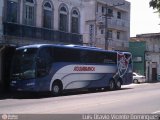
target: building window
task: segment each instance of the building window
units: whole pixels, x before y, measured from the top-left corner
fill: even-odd
[[[73,10],[72,14],[72,18],[71,22],[72,20],[71,27],[71,32],[74,33],[79,33],[79,14],[78,10]]]
[[[113,10],[109,8],[107,12],[108,14],[108,16],[113,16]]]
[[[96,12],[100,11],[99,10],[99,5],[97,4],[96,8]]]
[[[121,12],[117,12],[117,18],[120,19],[121,19]]]
[[[102,28],[101,33],[102,34],[104,34],[104,30]]]
[[[117,39],[120,39],[120,32],[118,30],[117,35]]]
[[[35,23],[34,24],[35,20],[35,1],[33,0],[25,0],[24,7],[24,24],[29,25],[34,25]]]
[[[94,24],[90,24],[89,27],[89,39],[92,46],[93,42],[95,34],[94,35],[95,31],[95,27]]]
[[[102,6],[102,11],[103,15],[105,12],[105,8],[106,7]]]
[[[142,62],[142,57],[140,56],[136,56],[138,57],[134,57],[133,60],[135,62]]]
[[[108,38],[112,39],[112,30],[108,30]]]
[[[68,30],[68,10],[66,6],[64,5],[60,7],[60,11],[59,18],[60,19],[59,24],[59,28],[62,32],[63,31],[67,32]]]
[[[18,13],[19,9],[18,8],[19,4],[18,6],[18,0],[8,0],[7,3],[7,17],[6,15],[7,19],[7,22],[12,22],[17,23],[18,21]]]
[[[45,2],[43,6],[43,27],[46,28],[50,28],[51,29],[52,28],[53,16],[53,8],[50,2]]]

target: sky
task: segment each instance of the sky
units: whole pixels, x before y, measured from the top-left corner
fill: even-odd
[[[138,34],[155,33],[160,32],[160,15],[157,13],[154,12],[157,10],[153,10],[150,6],[149,8],[149,1],[151,0],[125,0],[131,2],[131,11],[130,18],[131,16],[130,31],[130,35],[131,37],[135,37]]]

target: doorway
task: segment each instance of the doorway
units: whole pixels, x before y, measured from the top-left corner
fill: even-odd
[[[152,80],[153,82],[157,81],[157,63],[156,62],[152,62]]]
[[[3,58],[1,58],[2,62],[1,60],[2,71],[1,72],[2,76],[2,80],[3,86],[2,85],[3,89],[2,88],[3,92],[9,92],[10,88],[9,85],[10,87],[10,73],[11,63],[13,56],[13,55],[15,51],[16,47],[8,46],[6,46],[2,53],[1,57]]]

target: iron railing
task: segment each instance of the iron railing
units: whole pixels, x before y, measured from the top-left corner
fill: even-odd
[[[64,43],[81,44],[83,43],[82,36],[81,34],[69,33],[61,31],[51,29],[41,28],[30,26],[19,24],[4,22],[3,25],[4,25],[3,32],[4,30],[4,35],[6,36],[10,36],[29,38],[35,39],[46,40],[52,41],[57,43],[58,42]]]

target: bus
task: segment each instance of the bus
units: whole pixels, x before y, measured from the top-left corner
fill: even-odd
[[[11,69],[11,76],[10,74],[11,81],[10,85],[12,91],[17,91],[40,92],[51,92],[55,96],[61,95],[64,91],[71,90],[81,89],[94,90],[101,88],[109,88],[110,90],[121,89],[121,85],[126,85],[132,83],[132,57],[131,53],[127,52],[111,51],[104,50],[100,48],[74,45],[65,45],[43,44],[32,45],[24,46],[17,48],[15,54],[13,58]]]

